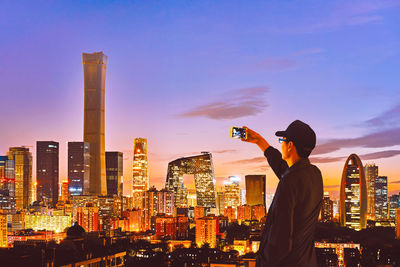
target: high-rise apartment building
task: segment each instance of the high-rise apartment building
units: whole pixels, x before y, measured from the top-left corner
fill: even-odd
[[[82,53],[84,81],[84,134],[83,141],[90,143],[90,171],[89,186],[88,190],[91,195],[107,195],[105,163],[105,85],[107,61],[108,59],[106,55],[102,52],[97,52],[95,53]]]
[[[324,222],[331,222],[333,219],[333,202],[334,201],[330,200],[329,194],[328,192],[324,192],[323,201],[321,208],[321,221]]]
[[[176,238],[177,228],[177,218],[172,216],[162,215],[157,215],[155,219],[156,227],[156,238],[158,239],[163,238],[167,238],[167,237],[173,240],[177,239]]]
[[[134,201],[134,206],[138,208],[143,208],[141,200],[145,191],[149,190],[149,185],[148,162],[147,139],[143,138],[135,138],[134,142],[133,159],[132,174],[133,172],[132,187],[132,194]]]
[[[142,231],[142,210],[138,209],[135,209],[131,210],[127,210],[123,211],[123,217],[127,219],[128,221],[127,226],[125,230],[128,231],[134,232],[138,232]]]
[[[385,176],[378,176],[375,183],[375,217],[377,220],[382,219],[387,219],[388,217],[388,207],[387,182],[387,177]]]
[[[89,193],[90,164],[90,144],[86,142],[68,142],[68,175],[69,191],[71,196],[78,195],[88,195]]]
[[[61,193],[60,196],[60,200],[66,202],[69,198],[70,194],[69,193],[69,187],[68,180],[63,180],[60,184],[60,189]]]
[[[201,247],[203,244],[208,243],[212,249],[216,247],[216,240],[218,229],[217,221],[217,217],[212,216],[208,216],[202,218],[196,219],[196,231],[195,236],[197,247]]]
[[[15,213],[16,209],[15,198],[15,194],[14,161],[9,159],[8,156],[0,156],[0,210],[8,214]]]
[[[367,190],[364,169],[360,158],[355,154],[351,154],[347,159],[345,163],[342,175],[340,191],[340,225],[358,230],[364,229],[366,226],[367,200]]]
[[[378,168],[379,167],[374,164],[366,164],[365,167],[365,172],[367,184],[367,218],[370,219],[375,219],[375,183],[378,176]]]
[[[87,232],[99,231],[99,208],[93,205],[93,203],[86,203],[85,207],[77,207],[76,216],[76,220],[80,226],[82,226],[85,230]]]
[[[246,175],[245,177],[246,191],[246,204],[251,206],[256,205],[266,205],[266,175]]]
[[[36,188],[37,200],[45,203],[53,207],[57,204],[58,200],[59,190],[59,143],[52,141],[36,141]]]
[[[157,207],[158,205],[157,212],[159,214],[165,214],[170,216],[174,215],[174,193],[166,189],[162,189],[157,192]]]
[[[240,178],[236,176],[230,176],[228,181],[225,181],[224,186],[224,201],[225,201],[224,205],[225,207],[229,207],[230,206],[235,208],[239,206],[240,204]]]
[[[396,214],[396,210],[400,207],[400,194],[395,194],[389,197],[389,218],[391,219],[395,219]]]
[[[219,191],[217,192],[216,203],[217,207],[219,214],[219,215],[223,215],[224,213],[224,206],[225,208],[224,203],[225,205],[224,197],[224,193],[223,191]]]
[[[107,190],[107,194],[108,196],[112,196],[116,195],[118,196],[122,196],[123,192],[123,153],[121,152],[106,152],[106,170]]]
[[[165,187],[169,190],[174,192],[175,204],[176,208],[187,207],[187,191],[186,187],[183,183],[183,175],[194,175],[195,184],[197,201],[197,205],[207,207],[216,207],[216,196],[214,172],[211,153],[206,152],[202,152],[202,154],[195,156],[182,158],[169,162]]]
[[[28,207],[33,201],[32,186],[33,188],[32,173],[32,155],[28,148],[24,147],[10,147],[8,153],[9,159],[14,161],[15,181],[15,191],[16,209],[21,210]]]

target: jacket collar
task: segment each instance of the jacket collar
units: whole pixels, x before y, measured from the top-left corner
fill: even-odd
[[[287,174],[303,168],[306,167],[307,167],[311,164],[308,158],[302,158],[294,164],[289,168],[286,170],[283,176],[287,175]]]

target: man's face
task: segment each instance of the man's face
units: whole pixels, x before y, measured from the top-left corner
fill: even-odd
[[[292,148],[293,144],[291,141],[282,141],[281,143],[282,159],[285,160],[290,157],[290,153],[292,152]],[[286,137],[281,138],[287,140]]]

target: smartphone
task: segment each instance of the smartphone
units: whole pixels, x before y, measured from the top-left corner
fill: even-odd
[[[246,139],[247,139],[247,132],[245,128],[237,127],[231,127],[231,135],[230,133],[231,138]]]

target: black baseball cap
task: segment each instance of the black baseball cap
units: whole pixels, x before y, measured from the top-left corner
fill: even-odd
[[[286,139],[293,142],[297,150],[299,155],[306,158],[310,155],[316,144],[316,135],[312,128],[307,124],[299,120],[295,120],[289,125],[285,131],[278,131],[274,134],[277,136],[286,137]]]

